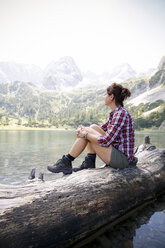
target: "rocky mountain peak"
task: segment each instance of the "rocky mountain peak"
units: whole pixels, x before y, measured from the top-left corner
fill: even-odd
[[[74,86],[78,84],[82,79],[82,75],[80,70],[77,66],[75,62],[72,57],[67,56],[61,58],[56,62],[51,62],[46,68],[44,74],[45,76],[43,82],[44,87],[48,89],[55,89],[57,86],[61,88],[62,87]]]
[[[160,70],[165,69],[165,56],[163,56],[160,61],[158,66],[158,70]]]
[[[132,78],[136,77],[136,73],[137,74],[135,70],[133,70],[133,69],[128,63],[124,63],[114,67],[110,72],[106,72],[102,74],[102,75],[105,81],[106,80],[108,79],[110,81],[122,82],[131,78]]]

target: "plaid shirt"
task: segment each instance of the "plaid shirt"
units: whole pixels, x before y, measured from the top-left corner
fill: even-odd
[[[132,118],[128,111],[123,107],[120,105],[112,112],[111,112],[109,117],[106,121],[105,123],[100,126],[100,127],[107,133],[103,136],[98,137],[98,141],[99,145],[107,147],[111,145],[118,149],[126,155],[129,161],[132,161],[134,157],[134,146],[135,142],[134,129],[134,123]]]

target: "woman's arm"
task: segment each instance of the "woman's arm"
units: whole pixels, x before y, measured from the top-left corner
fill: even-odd
[[[107,134],[103,136],[99,136],[98,138],[98,141],[99,145],[107,147],[111,145],[113,143],[120,132],[122,128],[126,121],[127,115],[128,114],[124,111],[118,111],[118,113],[117,111],[113,117],[112,122],[109,129],[106,133]]]
[[[107,131],[107,127],[109,122],[109,117],[104,123],[100,125],[100,129],[101,128],[106,132]]]
[[[98,141],[97,140],[100,135],[97,131],[94,133],[93,130],[89,129],[91,128],[80,126],[77,130],[77,137],[80,138],[84,138],[93,143],[99,144],[98,143]]]

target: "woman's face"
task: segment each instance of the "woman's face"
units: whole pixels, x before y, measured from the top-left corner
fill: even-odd
[[[110,95],[106,93],[105,98],[104,97],[105,104],[106,106],[110,106],[112,103],[114,99],[114,95],[112,94]]]

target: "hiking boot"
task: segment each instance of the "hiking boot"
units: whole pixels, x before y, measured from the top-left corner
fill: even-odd
[[[85,169],[91,168],[95,168],[95,162],[90,158],[86,156],[84,161],[82,163],[80,167],[78,168],[73,168],[72,170],[75,172]]]
[[[57,173],[62,172],[66,175],[67,174],[71,174],[72,172],[72,166],[71,161],[68,160],[65,156],[64,154],[61,160],[60,158],[54,165],[49,165],[48,164],[47,169],[50,171],[54,173]]]

